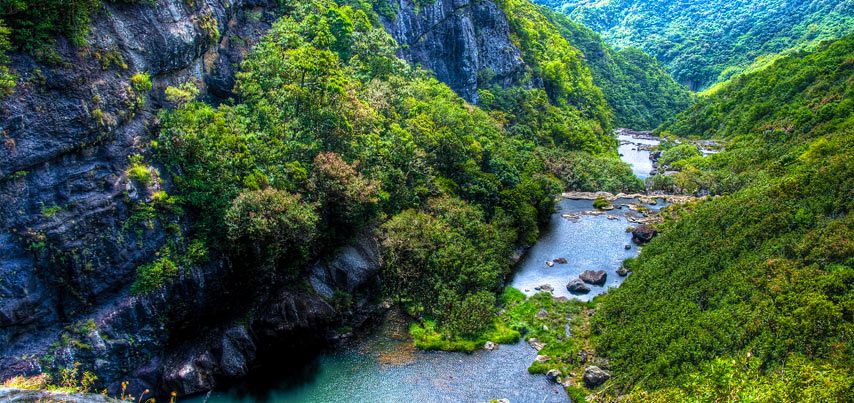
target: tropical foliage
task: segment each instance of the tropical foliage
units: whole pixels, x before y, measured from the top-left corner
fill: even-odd
[[[592,1],[586,0],[534,0],[568,14],[575,20],[602,34],[605,40],[619,48],[637,47],[651,54],[666,65],[677,80],[695,90],[703,89],[716,82],[725,80],[742,71],[756,61],[764,64],[763,60],[788,50],[809,49],[821,41],[839,38],[854,31],[854,9],[850,1],[828,0],[773,0],[760,2],[753,0],[683,0],[675,1],[619,0]]]
[[[305,261],[343,243],[366,227],[376,227],[384,252],[386,294],[429,322],[440,339],[475,338],[492,328],[497,294],[509,272],[515,247],[534,242],[553,210],[553,197],[567,185],[587,182],[559,181],[548,168],[546,154],[575,149],[579,156],[564,161],[569,170],[582,177],[590,165],[574,166],[576,160],[596,158],[611,163],[595,175],[611,176],[615,187],[637,186],[625,176],[627,168],[616,159],[614,139],[604,131],[610,125],[603,101],[589,81],[560,82],[585,68],[575,53],[556,53],[550,67],[554,75],[548,90],[497,89],[485,110],[471,105],[426,72],[412,68],[394,56],[398,44],[379,25],[370,4],[339,5],[332,1],[285,3],[286,15],[277,22],[246,59],[238,76],[235,102],[214,106],[191,100],[192,88],[172,90],[183,93],[179,107],[161,115],[162,131],[155,144],[159,159],[172,175],[178,201],[197,222],[194,237],[244,258],[233,260],[247,266],[242,275],[289,282]]]
[[[640,130],[652,130],[690,105],[693,98],[687,88],[677,83],[664,68],[654,58],[636,48],[625,48],[618,51],[605,44],[598,34],[586,27],[571,20],[565,15],[542,8],[541,10],[571,44],[583,52],[586,61],[590,68],[594,84],[601,89],[614,115],[614,124],[618,127],[625,127]]]

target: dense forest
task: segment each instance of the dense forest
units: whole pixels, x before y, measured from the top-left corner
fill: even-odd
[[[571,20],[565,15],[542,8],[543,12],[567,40],[583,52],[590,69],[594,82],[603,92],[606,99],[614,112],[614,123],[616,127],[630,128],[638,130],[652,130],[690,105],[691,96],[687,88],[676,83],[662,65],[647,54],[634,48],[615,50],[605,43],[598,35],[588,28]]]
[[[638,183],[624,165],[614,163],[610,172],[597,172],[595,183],[582,183],[574,177],[588,177],[585,162],[615,159],[615,142],[610,136],[610,111],[576,50],[549,25],[537,24],[539,41],[521,45],[532,66],[545,72],[545,90],[514,87],[483,92],[483,109],[468,104],[446,86],[395,57],[396,43],[375,23],[377,16],[366,4],[340,6],[330,1],[288,5],[285,13],[245,61],[237,81],[238,103],[216,107],[176,96],[179,108],[162,114],[163,129],[154,147],[158,158],[173,175],[178,192],[138,208],[151,213],[175,204],[199,219],[193,237],[207,240],[210,245],[232,245],[231,252],[247,263],[246,277],[266,284],[291,281],[308,260],[348,239],[365,226],[379,225],[384,252],[386,292],[412,312],[437,321],[445,337],[478,336],[493,325],[496,295],[510,271],[514,248],[536,242],[539,226],[551,216],[553,196],[568,186],[591,189],[605,183],[614,191],[637,189]],[[141,267],[138,281],[151,286],[168,279],[159,265]],[[527,18],[544,18],[528,3],[524,3],[531,14],[513,11],[514,23],[530,28]],[[551,50],[546,53],[529,51],[543,46]]]
[[[851,32],[854,26],[854,5],[849,1],[817,0],[773,0],[758,4],[749,0],[714,0],[710,1],[692,0],[665,1],[629,0],[588,1],[584,0],[536,0],[536,2],[566,13],[575,20],[602,34],[606,41],[617,48],[637,47],[649,53],[665,64],[676,80],[695,90],[701,90],[749,68],[755,63],[763,65],[782,52],[813,47],[822,40],[839,38]]]
[[[646,247],[638,260],[629,262],[635,273],[624,285],[601,300],[593,325],[593,340],[619,370],[616,381],[620,388],[643,400],[674,401],[693,397],[702,400],[750,399],[780,401],[842,401],[851,396],[854,380],[851,369],[853,276],[852,223],[849,213],[854,195],[854,163],[851,146],[854,142],[854,63],[854,36],[823,44],[814,53],[798,52],[778,60],[763,71],[738,78],[662,127],[663,133],[728,139],[728,150],[712,157],[690,157],[682,166],[696,184],[723,195],[673,212],[680,218],[664,225],[663,235]]]

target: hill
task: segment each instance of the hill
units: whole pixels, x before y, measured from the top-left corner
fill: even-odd
[[[678,81],[697,91],[731,77],[751,65],[758,58],[770,57],[785,51],[811,48],[823,40],[840,38],[854,30],[854,3],[850,0],[773,0],[760,2],[753,0],[688,0],[666,1],[630,0],[536,0],[536,2],[566,13],[579,22],[602,34],[607,42],[619,48],[633,46],[650,53],[663,63]]]
[[[701,400],[842,401],[851,396],[854,318],[854,222],[849,214],[854,198],[854,107],[854,36],[821,45],[815,53],[799,52],[782,58],[764,70],[740,77],[662,127],[662,131],[687,136],[726,139],[728,150],[708,158],[693,157],[680,163],[686,180],[701,184],[721,196],[673,212],[682,218],[662,225],[663,233],[645,248],[637,260],[628,262],[634,273],[622,286],[601,299],[593,324],[597,349],[611,360],[618,389],[640,400],[671,401],[693,397]]]

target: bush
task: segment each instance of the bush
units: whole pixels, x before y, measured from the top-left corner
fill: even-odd
[[[143,161],[142,156],[138,155],[134,155],[130,157],[130,165],[127,171],[127,174],[130,179],[146,186],[150,185],[152,183],[154,176],[150,167],[144,164]]]
[[[377,213],[378,201],[377,195],[379,187],[373,182],[367,180],[350,165],[343,161],[338,154],[329,152],[319,154],[314,158],[309,189],[313,197],[319,202],[321,214],[326,222],[327,227],[347,234],[371,223]]]
[[[131,77],[131,84],[133,89],[140,95],[149,91],[153,88],[149,73],[144,72],[140,72],[142,73],[137,73]]]
[[[684,143],[670,148],[664,151],[658,161],[660,166],[670,166],[677,162],[689,159],[694,157],[698,157],[702,155],[695,145],[688,143]]]
[[[135,294],[147,294],[165,285],[178,275],[178,266],[168,256],[164,256],[151,263],[142,266],[137,269],[137,277],[130,290]]]
[[[243,248],[255,251],[258,256],[275,263],[280,260],[287,266],[296,267],[308,257],[312,249],[317,233],[318,218],[312,206],[304,203],[299,195],[293,195],[283,191],[270,188],[264,190],[246,191],[240,193],[226,212],[224,218],[226,232],[228,239],[234,242],[233,247],[238,249]]]

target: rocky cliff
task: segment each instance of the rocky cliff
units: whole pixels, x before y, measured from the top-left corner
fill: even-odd
[[[385,18],[383,22],[387,29],[401,46],[400,57],[434,72],[439,80],[443,81],[463,97],[471,102],[477,102],[477,91],[481,86],[496,83],[505,86],[519,83],[525,78],[525,65],[520,51],[511,41],[510,28],[506,17],[494,2],[479,0],[438,0],[418,8],[413,0],[396,0],[393,8],[397,14]]]
[[[143,389],[189,393],[211,389],[218,378],[246,375],[257,353],[273,340],[296,340],[300,331],[321,335],[348,315],[313,291],[274,290],[268,295],[241,294],[227,284],[230,262],[215,257],[203,267],[185,267],[175,285],[148,296],[133,296],[129,290],[138,266],[151,261],[173,232],[189,224],[181,221],[169,228],[155,221],[141,227],[132,225],[134,199],[169,186],[169,178],[160,178],[147,189],[137,189],[127,174],[130,156],[145,153],[157,125],[157,111],[166,105],[164,87],[192,81],[212,100],[229,97],[237,64],[276,17],[275,0],[161,0],[153,4],[105,3],[105,9],[94,20],[88,46],[79,49],[59,40],[60,63],[45,64],[25,54],[14,54],[11,66],[19,77],[15,93],[0,104],[0,291],[0,377],[34,374],[79,362],[83,370],[92,370],[112,393],[127,379],[134,394]],[[345,263],[316,264],[316,287],[354,292],[373,286],[379,257],[368,236],[340,254]],[[134,88],[131,77],[138,72],[150,73],[153,88],[149,93]],[[244,312],[216,308],[229,301],[237,301]]]
[[[158,129],[158,110],[170,106],[164,88],[192,81],[212,103],[231,97],[236,67],[277,16],[277,0],[157,0],[154,4],[111,2],[94,18],[87,46],[78,48],[59,38],[60,62],[46,63],[23,53],[13,54],[10,66],[19,78],[15,92],[0,103],[0,379],[51,371],[76,364],[98,376],[100,386],[115,394],[125,380],[136,396],[144,389],[184,395],[210,390],[220,381],[248,375],[258,356],[274,349],[299,349],[342,337],[338,329],[360,325],[377,309],[379,253],[375,240],[367,233],[305,270],[310,274],[307,285],[259,289],[231,281],[234,268],[228,258],[211,249],[206,264],[183,265],[175,284],[141,297],[130,292],[139,266],[155,261],[161,249],[175,242],[192,223],[178,214],[169,222],[147,218],[136,206],[159,190],[171,190],[170,177],[148,166],[156,179],[143,186],[129,178],[134,155],[151,155],[150,141]],[[397,16],[383,21],[401,45],[401,56],[432,71],[468,100],[477,101],[477,89],[486,81],[508,85],[520,82],[526,74],[520,53],[511,41],[506,17],[491,1],[438,0],[419,9],[409,0],[397,3]],[[136,88],[132,79],[137,72],[151,75],[152,90]],[[346,304],[335,303],[336,291],[352,297]]]

